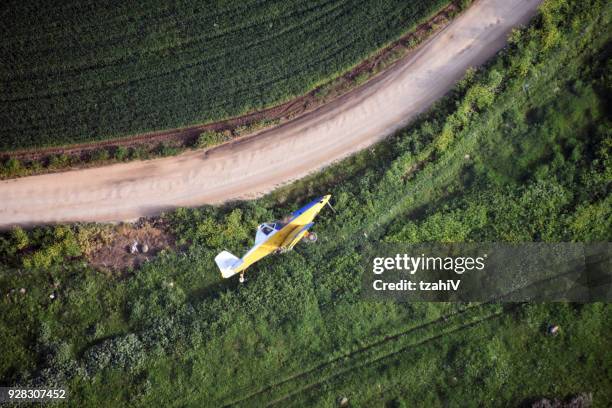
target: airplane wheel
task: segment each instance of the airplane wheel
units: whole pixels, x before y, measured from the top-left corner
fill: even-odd
[[[312,232],[310,232],[306,237],[308,243],[314,243],[317,241],[318,237],[316,233]]]
[[[241,274],[239,278],[239,282],[242,283],[244,283],[246,280],[242,274]]]

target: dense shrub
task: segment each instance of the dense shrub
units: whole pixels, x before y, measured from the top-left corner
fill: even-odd
[[[81,249],[72,229],[65,226],[56,226],[51,231],[38,234],[38,246],[30,253],[23,256],[22,263],[24,267],[34,269],[50,267],[54,263],[58,263],[63,261],[67,258],[76,257],[81,255]]]
[[[196,143],[196,147],[200,148],[204,148],[220,144],[228,140],[229,140],[228,136],[221,132],[208,131],[200,134]]]

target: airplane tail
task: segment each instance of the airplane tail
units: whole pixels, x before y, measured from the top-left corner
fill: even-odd
[[[229,278],[237,273],[235,269],[241,264],[241,260],[237,257],[227,251],[223,251],[215,257],[215,261],[221,272],[223,278]]]

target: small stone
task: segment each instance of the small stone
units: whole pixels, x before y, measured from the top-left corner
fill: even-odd
[[[49,296],[50,299],[53,300],[57,297],[56,296],[54,293],[51,293]]]
[[[558,335],[560,331],[560,327],[557,325],[549,325],[547,331],[549,335],[554,336]]]
[[[22,287],[20,290],[20,292],[22,295],[26,293],[26,289]]]
[[[169,284],[169,287],[173,288],[174,286],[174,282],[171,281]]]
[[[349,401],[347,397],[341,397],[338,402],[340,407],[344,407],[348,406]]]
[[[130,252],[131,254],[135,254],[138,253],[138,242],[136,241],[134,241],[130,247]]]
[[[470,159],[470,155],[469,154],[465,154],[464,157],[465,160],[469,160]]]
[[[146,244],[142,244],[141,248],[141,252],[143,253],[147,253],[149,249],[148,245],[145,243]]]

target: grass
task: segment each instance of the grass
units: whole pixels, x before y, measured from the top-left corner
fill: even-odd
[[[408,2],[388,0],[365,4],[352,1],[317,0],[312,2],[286,1],[262,2],[250,1],[204,7],[189,1],[171,5],[158,1],[148,3],[146,7],[127,7],[120,3],[104,8],[94,0],[66,6],[50,3],[33,7],[17,2],[5,2],[0,12],[3,16],[0,57],[5,62],[0,69],[0,79],[4,90],[0,105],[0,151],[43,147],[102,140],[155,130],[175,128],[227,118],[280,103],[302,94],[340,75],[373,53],[414,28],[447,4],[449,0],[423,0]]]
[[[3,235],[0,241],[1,341],[5,349],[0,367],[1,384],[69,384],[73,405],[114,405],[259,406],[268,402],[281,406],[334,406],[342,396],[355,406],[515,406],[541,396],[558,397],[592,391],[595,406],[606,406],[612,398],[609,360],[611,311],[609,304],[487,304],[371,302],[360,297],[363,245],[379,241],[421,242],[426,241],[609,241],[612,236],[610,196],[610,116],[606,104],[611,82],[607,68],[611,6],[603,2],[570,3],[548,0],[542,14],[526,29],[513,33],[511,44],[484,70],[471,73],[443,100],[413,124],[376,147],[261,200],[216,207],[177,210],[164,216],[182,249],[164,253],[119,280],[90,269],[76,252],[69,230],[78,237],[78,226],[45,228]],[[249,272],[247,285],[221,280],[212,258],[223,248],[238,254],[250,245],[255,225],[262,221],[276,219],[312,196],[332,191],[337,213],[325,212],[317,220],[318,244],[262,260]],[[50,257],[49,267],[36,268],[22,263],[25,256],[43,261]],[[561,326],[561,335],[550,338],[543,333],[550,322]],[[51,290],[58,293],[56,302],[47,298]]]

